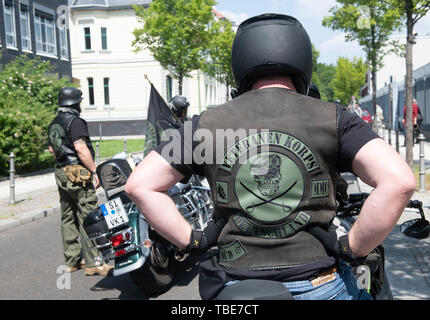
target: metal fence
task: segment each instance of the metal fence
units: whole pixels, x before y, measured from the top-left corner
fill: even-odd
[[[384,123],[388,129],[403,131],[403,126],[401,122],[403,118],[403,109],[405,105],[405,81],[391,83],[393,104],[390,110],[390,84],[377,91],[377,104],[382,108],[384,117]],[[424,66],[414,71],[414,75],[413,96],[417,101],[424,119],[420,130],[425,134],[427,138],[430,138],[430,62]],[[370,95],[363,98],[359,101],[360,106],[368,110],[373,115],[372,95]]]

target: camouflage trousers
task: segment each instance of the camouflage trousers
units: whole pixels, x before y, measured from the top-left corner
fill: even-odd
[[[59,168],[55,168],[55,176],[60,198],[61,212],[61,229],[65,261],[65,265],[69,267],[77,266],[81,258],[81,248],[82,250],[82,255],[85,260],[87,267],[93,267],[97,265],[95,258],[102,255],[96,250],[86,250],[91,246],[90,242],[81,240],[88,238],[83,227],[83,221],[87,215],[97,210],[97,197],[92,183],[88,183],[84,188],[81,183],[74,183],[69,180],[65,172]],[[81,241],[78,240],[80,236]]]

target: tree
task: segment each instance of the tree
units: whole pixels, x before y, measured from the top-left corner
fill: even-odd
[[[0,159],[0,177],[8,173],[8,157],[11,152],[15,153],[16,172],[28,172],[35,169],[38,165],[39,157],[47,146],[47,132],[50,121],[54,118],[57,108],[57,100],[59,89],[63,87],[73,85],[65,79],[59,79],[51,73],[53,69],[49,62],[43,61],[39,58],[31,59],[22,54],[6,65],[0,73],[0,148],[1,152]]]
[[[215,78],[220,82],[226,85],[227,89],[227,101],[229,96],[229,87],[233,86],[234,82],[231,65],[231,51],[235,33],[233,30],[232,23],[226,19],[221,19],[211,25],[209,38],[208,49],[206,52],[208,60],[203,62],[201,69],[211,76]]]
[[[322,99],[328,101],[334,102],[335,101],[334,94],[334,90],[332,86],[332,82],[335,76],[336,72],[336,68],[337,67],[332,64],[318,63],[317,66],[317,71],[320,82],[320,86],[319,87]]]
[[[215,0],[153,0],[148,8],[141,6],[134,6],[135,11],[139,21],[143,23],[143,27],[134,30],[135,39],[133,43],[137,51],[146,46],[153,55],[155,59],[179,81],[179,94],[182,94],[183,80],[192,71],[200,68],[204,53],[207,46],[209,33],[208,28],[209,23],[213,20],[212,6],[215,4]]]
[[[400,27],[399,19],[399,11],[386,1],[382,0],[337,0],[337,5],[330,9],[331,16],[325,17],[323,21],[323,25],[336,30],[341,30],[345,32],[347,41],[352,41],[356,40],[365,52],[370,69],[371,75],[373,102],[373,113],[376,114],[376,72],[383,66],[382,61],[383,57],[390,51],[386,49],[391,47],[394,43],[389,37],[392,32]]]
[[[406,21],[407,36],[406,41],[406,82],[405,86],[406,106],[406,124],[405,128],[406,150],[406,161],[411,168],[413,164],[413,125],[412,121],[413,119],[412,112],[413,114],[412,102],[413,98],[412,94],[413,82],[413,46],[415,43],[414,27],[418,21],[428,13],[430,9],[430,1],[416,0],[391,0],[394,8],[399,10],[400,14],[400,17],[399,21]]]
[[[351,96],[358,96],[360,89],[365,83],[365,77],[367,70],[367,66],[360,57],[360,59],[355,58],[351,61],[347,58],[339,57],[337,61],[335,76],[331,84],[333,88],[334,92],[334,98],[340,100],[342,104],[346,105],[350,100]]]
[[[332,65],[328,65],[323,63],[317,62],[320,54],[318,50],[312,44],[313,56],[313,68],[312,81],[319,89],[321,95],[321,99],[327,101],[334,101],[334,93],[332,88],[331,83],[334,77],[336,68]]]

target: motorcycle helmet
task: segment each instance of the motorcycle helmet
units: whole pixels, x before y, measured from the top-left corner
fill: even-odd
[[[311,83],[309,87],[308,97],[309,96],[317,99],[321,99],[320,91],[319,90],[317,86],[313,83]]]
[[[307,93],[313,70],[313,64],[312,47],[311,42],[307,33],[299,21],[293,17],[279,14],[264,14],[248,19],[239,25],[232,47],[231,63],[234,78],[239,94],[249,91],[257,78],[270,75],[290,75],[298,93],[306,95]]]
[[[82,92],[80,89],[73,87],[64,87],[59,91],[58,100],[58,105],[61,106],[72,106],[78,104],[83,100],[82,96]]]
[[[178,95],[174,97],[173,97],[170,102],[170,107],[172,110],[176,115],[176,116],[181,117],[183,113],[183,111],[187,109],[190,104],[185,96]]]

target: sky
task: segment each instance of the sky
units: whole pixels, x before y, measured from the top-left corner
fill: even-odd
[[[359,45],[355,42],[346,42],[344,34],[340,31],[333,31],[332,29],[322,26],[322,21],[323,17],[329,15],[329,9],[335,5],[336,0],[233,0],[216,0],[215,9],[234,22],[239,23],[250,17],[264,13],[278,13],[287,14],[293,16],[299,20],[307,31],[312,42],[320,53],[319,62],[330,64],[335,64],[339,56],[351,58],[356,57],[365,59],[365,55]],[[420,34],[430,34],[430,13],[416,25],[415,31]],[[397,32],[400,36],[402,33]]]

